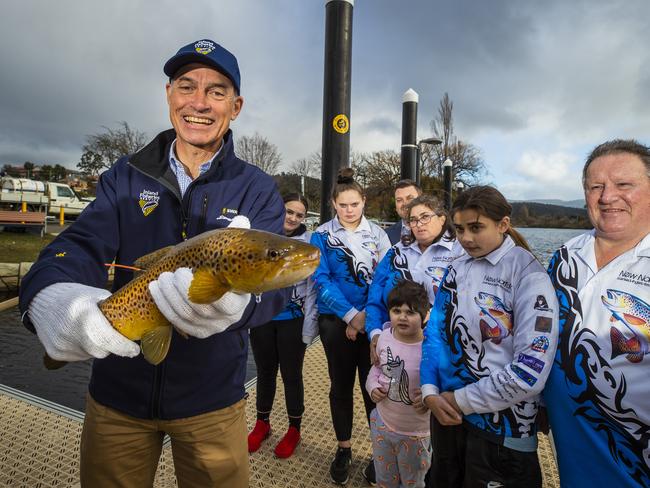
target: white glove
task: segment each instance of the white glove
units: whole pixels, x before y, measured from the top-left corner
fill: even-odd
[[[79,361],[91,358],[103,358],[112,353],[119,356],[134,357],[140,353],[140,347],[134,342],[128,339],[114,329],[99,309],[97,303],[112,294],[106,290],[75,283],[62,282],[53,284],[43,289],[33,298],[28,308],[28,315],[36,330],[38,336],[51,359],[62,361]]]
[[[162,314],[177,328],[188,335],[201,339],[222,332],[234,323],[240,320],[243,313],[250,300],[250,294],[225,293],[221,298],[210,304],[197,304],[188,300],[188,291],[194,275],[189,268],[180,268],[173,272],[164,272],[155,280],[149,283],[149,289],[154,301]],[[246,216],[236,215],[227,227],[250,229],[250,221]]]
[[[241,215],[236,215],[232,220],[227,227],[229,228],[233,228],[250,229],[250,223],[249,219],[245,216]]]
[[[162,314],[176,327],[181,331],[194,337],[202,339],[223,331],[236,322],[240,320],[246,307],[252,295],[227,292],[219,299],[209,304],[199,304],[191,302],[188,297],[188,292],[194,273],[188,268],[180,268],[173,272],[167,272],[161,273],[158,279],[149,283],[149,289],[154,301]]]

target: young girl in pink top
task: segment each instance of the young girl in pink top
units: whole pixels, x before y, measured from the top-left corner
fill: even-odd
[[[426,408],[422,406],[419,373],[423,335],[422,327],[428,318],[430,305],[427,292],[422,285],[409,281],[401,281],[389,294],[387,303],[391,322],[386,323],[377,343],[377,352],[380,366],[373,366],[367,378],[366,387],[376,405],[370,417],[373,452],[377,484],[381,487],[391,488],[403,486],[424,487],[424,477],[429,468],[431,456],[429,418]]]

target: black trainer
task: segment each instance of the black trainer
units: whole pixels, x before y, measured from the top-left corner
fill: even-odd
[[[374,460],[371,458],[369,463],[363,471],[363,476],[368,483],[368,484],[372,486],[376,486],[376,475],[374,463]]]
[[[333,482],[341,485],[345,485],[348,482],[351,463],[351,448],[343,448],[339,447],[337,451],[334,459],[330,466],[330,475]]]

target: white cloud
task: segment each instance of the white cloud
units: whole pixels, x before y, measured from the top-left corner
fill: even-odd
[[[547,154],[535,152],[524,152],[512,169],[513,176],[497,185],[508,199],[543,199],[555,198],[563,200],[570,200],[582,197],[580,178],[581,164],[574,155],[561,152],[555,152]]]

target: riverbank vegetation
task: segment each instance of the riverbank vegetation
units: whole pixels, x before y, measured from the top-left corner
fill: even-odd
[[[513,225],[517,227],[560,228],[589,229],[593,227],[589,221],[586,209],[530,202],[515,202],[511,204],[513,208],[512,217]]]

